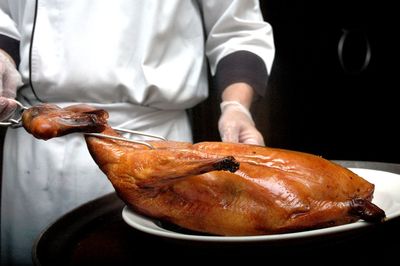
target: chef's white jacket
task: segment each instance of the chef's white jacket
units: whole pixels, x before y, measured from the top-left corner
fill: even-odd
[[[18,48],[20,53],[11,53],[16,60],[25,85],[19,89],[18,97],[24,104],[33,105],[39,102],[52,102],[62,106],[74,103],[87,103],[109,110],[111,125],[158,134],[174,140],[191,141],[191,130],[185,110],[196,105],[208,96],[208,70],[214,76],[218,87],[237,81],[248,81],[262,95],[273,62],[274,52],[272,30],[269,24],[263,21],[258,1],[254,0],[68,0],[0,0],[0,49]],[[4,150],[2,197],[2,245],[1,250],[3,263],[15,259],[19,261],[30,260],[30,251],[33,239],[53,220],[82,203],[113,190],[110,183],[91,159],[81,135],[75,134],[47,141],[37,140],[22,129],[8,129]]]

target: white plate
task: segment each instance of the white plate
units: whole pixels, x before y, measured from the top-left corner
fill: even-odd
[[[151,234],[172,239],[194,241],[215,242],[219,243],[226,242],[279,242],[288,240],[292,241],[310,238],[318,238],[335,235],[347,234],[371,226],[371,224],[363,221],[359,221],[354,223],[326,228],[292,233],[255,236],[213,236],[197,234],[190,234],[171,230],[161,227],[159,221],[143,216],[132,211],[129,207],[125,206],[122,212],[122,217],[127,224],[141,231]],[[373,202],[385,211],[388,220],[400,216],[400,175],[388,172],[377,170],[357,168],[348,168],[375,185],[375,189]]]

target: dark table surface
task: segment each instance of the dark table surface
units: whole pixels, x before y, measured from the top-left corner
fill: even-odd
[[[67,214],[51,225],[39,236],[32,250],[32,255],[35,265],[156,265],[164,264],[185,265],[205,263],[209,265],[215,264],[219,261],[226,265],[246,261],[248,265],[258,264],[263,265],[282,264],[287,265],[296,263],[302,265],[396,265],[400,265],[400,243],[398,239],[400,235],[400,219],[394,219],[378,225],[366,227],[365,229],[343,234],[311,239],[310,241],[296,241],[257,243],[236,243],[230,244],[189,242],[164,238],[139,231],[126,224],[122,217],[122,209],[126,205],[113,193],[88,203]],[[376,162],[348,161],[335,161],[346,167],[366,168],[385,171],[400,174],[400,164]]]

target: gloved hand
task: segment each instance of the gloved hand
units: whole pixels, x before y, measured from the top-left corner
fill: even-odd
[[[221,116],[218,123],[218,126],[222,141],[227,142],[241,143],[250,144],[261,145],[265,145],[263,137],[261,133],[256,129],[254,121],[248,109],[237,101],[223,101],[221,104]]]
[[[6,120],[12,116],[18,105],[13,100],[15,97],[17,88],[22,85],[22,81],[20,73],[17,70],[15,64],[11,58],[7,53],[0,49],[0,121]]]

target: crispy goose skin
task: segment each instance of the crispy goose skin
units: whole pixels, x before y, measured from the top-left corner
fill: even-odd
[[[102,132],[107,124],[108,114],[105,110],[97,110],[87,105],[80,104],[62,108],[52,104],[41,104],[36,106],[31,107],[23,112],[22,117],[22,124],[26,130],[37,138],[47,140],[54,137],[57,137],[76,132]]]
[[[137,211],[145,215],[173,223],[187,229],[219,235],[256,235],[289,232],[325,227],[353,222],[359,219],[376,222],[384,219],[385,215],[383,210],[371,203],[375,186],[347,169],[320,157],[305,153],[250,145],[215,142],[206,142],[194,144],[168,141],[150,141],[155,149],[150,149],[146,146],[96,137],[87,136],[86,139],[90,153],[103,172],[107,175],[122,200]],[[240,164],[238,171],[213,171],[213,167],[208,167],[210,163],[232,155]],[[115,135],[111,128],[102,133]]]
[[[184,228],[206,233],[220,235],[256,235],[281,233],[313,229],[349,223],[362,219],[373,222],[381,222],[385,217],[384,211],[371,202],[374,191],[374,185],[347,169],[330,161],[311,154],[251,145],[216,142],[205,142],[194,144],[182,142],[162,141],[148,141],[155,149],[129,142],[86,135],[87,146],[93,158],[100,168],[107,176],[122,200],[134,210],[148,216],[173,223]],[[105,123],[107,115],[98,113],[87,107],[75,107],[42,112],[42,107],[27,114],[24,123],[25,128],[34,135],[44,139],[77,131],[83,132],[104,129],[103,134],[118,136],[116,132]],[[42,134],[42,126],[51,133]],[[94,118],[88,118],[86,114],[96,114]]]

